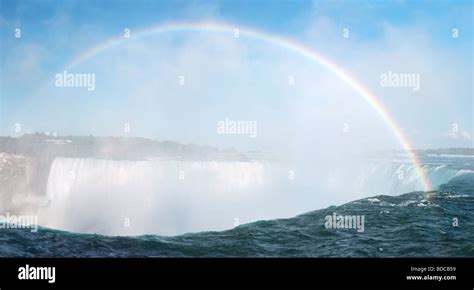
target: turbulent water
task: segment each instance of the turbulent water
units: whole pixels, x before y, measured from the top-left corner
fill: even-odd
[[[35,233],[27,229],[3,229],[0,238],[0,256],[15,257],[143,257],[274,257],[377,257],[381,256],[396,257],[474,257],[474,174],[469,160],[426,162],[425,167],[437,190],[431,192],[416,191],[399,195],[392,195],[401,191],[419,190],[420,183],[412,173],[412,168],[406,164],[370,165],[360,172],[356,179],[359,190],[383,192],[388,195],[376,195],[310,212],[290,218],[251,222],[224,231],[208,231],[171,236],[156,235],[116,236],[79,233],[89,225],[76,219],[74,208],[79,208],[88,201],[103,208],[103,215],[95,213],[92,217],[98,221],[92,227],[105,224],[112,230],[117,229],[106,222],[118,218],[111,213],[124,214],[119,202],[132,202],[131,195],[142,200],[148,195],[131,190],[139,184],[144,193],[159,190],[163,193],[180,192],[177,188],[155,188],[169,173],[179,178],[181,169],[190,177],[193,169],[204,174],[195,176],[194,183],[200,191],[210,194],[217,189],[231,197],[232,202],[228,204],[217,198],[217,202],[227,207],[225,211],[231,210],[231,205],[243,194],[241,205],[252,200],[245,198],[265,186],[265,176],[269,170],[264,163],[207,163],[205,167],[196,163],[161,163],[67,159],[53,163],[48,182],[49,211],[42,213],[52,223],[47,227],[42,227]],[[363,232],[353,228],[326,228],[327,217],[335,215],[363,216],[365,222]],[[155,200],[150,196],[147,202],[152,208],[159,206],[161,210],[172,206],[171,199]],[[189,210],[193,204],[190,196],[182,196],[180,206],[187,203]],[[166,224],[158,219],[150,219],[148,226]],[[231,184],[236,178],[245,181],[236,188]],[[117,187],[116,176],[122,176],[121,187]],[[153,176],[154,182],[145,182],[144,176]],[[209,222],[202,220],[189,226],[198,226]],[[89,193],[79,199],[76,191]],[[374,181],[371,185],[367,179],[370,175]],[[176,204],[170,210],[179,210]],[[227,215],[231,218],[235,214],[231,212]],[[98,174],[105,171],[110,175]],[[213,183],[208,182],[211,175]],[[119,208],[111,207],[115,203]],[[145,211],[144,218],[149,219]]]

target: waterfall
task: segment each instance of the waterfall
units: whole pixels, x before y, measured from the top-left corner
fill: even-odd
[[[176,235],[191,232],[225,230],[240,224],[261,220],[288,217],[332,205],[340,204],[364,197],[383,194],[394,195],[423,190],[422,184],[414,165],[400,162],[365,162],[347,167],[325,163],[323,169],[316,171],[320,167],[292,168],[263,161],[195,161],[173,160],[109,160],[82,158],[60,158],[53,160],[47,183],[46,205],[39,208],[38,213],[40,224],[45,227],[76,232],[116,235],[140,235],[145,234]],[[445,165],[423,165],[434,188],[461,174],[472,171],[455,169]],[[294,173],[295,178],[288,178]]]
[[[178,161],[170,160],[124,161],[76,158],[56,158],[51,167],[47,185],[48,206],[40,210],[40,220],[43,226],[72,231],[119,235],[154,233],[169,235],[210,230],[221,230],[233,227],[235,222],[246,222],[259,218],[259,194],[265,185],[266,164],[259,162]]]

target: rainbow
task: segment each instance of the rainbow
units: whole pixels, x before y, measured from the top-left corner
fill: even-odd
[[[333,73],[348,85],[361,96],[372,107],[394,134],[402,147],[406,150],[412,163],[415,165],[417,173],[421,179],[424,190],[428,192],[432,191],[432,187],[427,175],[410,143],[408,139],[403,133],[389,113],[371,92],[362,84],[336,64],[327,58],[295,41],[269,33],[257,31],[249,28],[227,23],[201,22],[195,23],[182,22],[178,23],[173,23],[163,24],[135,31],[131,31],[130,38],[126,38],[123,34],[111,38],[88,49],[73,58],[66,67],[71,68],[104,51],[131,39],[139,39],[147,36],[165,33],[183,31],[190,32],[194,31],[199,32],[213,32],[224,33],[232,35],[238,30],[239,36],[261,40],[288,50],[292,52],[300,55],[307,59],[319,64]]]

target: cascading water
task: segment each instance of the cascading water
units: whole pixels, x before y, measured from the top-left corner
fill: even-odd
[[[52,164],[47,186],[48,205],[40,210],[40,220],[43,226],[79,232],[88,232],[117,235],[156,233],[168,235],[208,230],[220,230],[232,227],[236,218],[240,221],[248,221],[260,218],[258,207],[261,189],[265,184],[265,164],[261,162],[171,161],[156,160],[146,161],[124,161],[74,158],[57,158]]]
[[[397,195],[410,192],[423,190],[422,182],[416,170],[416,165],[397,162],[372,162],[361,167],[360,174],[357,181],[357,190],[367,195],[365,196],[380,194],[393,195]],[[423,167],[434,190],[440,185],[446,183],[453,178],[462,174],[473,171],[453,168],[447,165],[433,164],[425,164]]]
[[[372,195],[395,195],[424,189],[413,164],[378,161],[345,167],[341,166],[329,166],[325,172],[317,172],[295,168],[296,180],[289,179],[288,168],[264,161],[193,161],[171,160],[110,160],[79,158],[56,158],[52,164],[47,184],[47,202],[38,211],[40,224],[45,227],[78,232],[112,235],[136,235],[149,234],[172,235],[194,232],[229,229],[238,224],[260,220],[288,217],[331,205],[340,204]],[[423,165],[434,188],[465,172],[445,165]]]

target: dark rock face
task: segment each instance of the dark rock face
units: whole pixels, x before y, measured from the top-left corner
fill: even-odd
[[[20,209],[24,210],[30,207],[35,207],[37,200],[45,196],[46,192],[46,187],[49,171],[51,164],[51,159],[4,153],[0,153],[0,213],[17,213]]]

